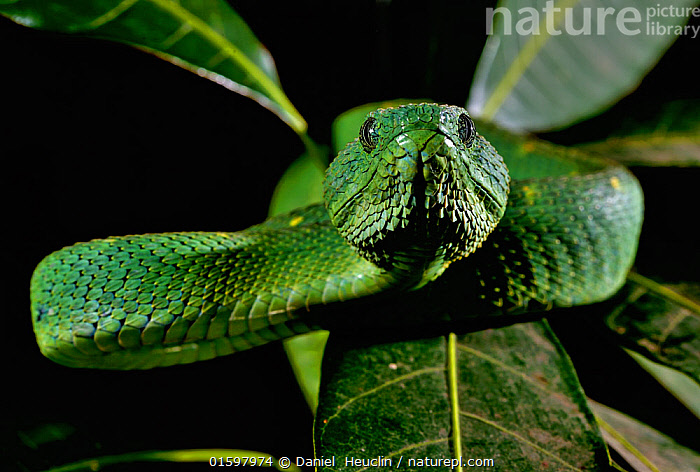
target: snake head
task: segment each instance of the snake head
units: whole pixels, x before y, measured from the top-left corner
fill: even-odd
[[[475,251],[493,230],[505,212],[510,180],[505,164],[492,145],[476,132],[473,122],[466,111],[460,107],[431,104],[422,104],[375,110],[368,114],[359,131],[359,136],[342,150],[328,169],[324,183],[324,198],[331,220],[343,237],[364,257],[384,269],[418,278],[417,287],[441,274],[450,263]]]

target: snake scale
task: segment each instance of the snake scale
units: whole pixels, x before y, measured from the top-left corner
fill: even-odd
[[[324,305],[337,306],[378,295],[417,294],[440,302],[445,298],[471,314],[517,313],[536,309],[592,303],[610,297],[622,284],[635,256],[643,212],[643,198],[638,182],[624,167],[607,160],[577,154],[536,156],[507,163],[478,131],[465,109],[453,106],[422,104],[375,110],[368,115],[355,140],[347,144],[328,168],[324,185],[324,204],[312,205],[235,233],[189,232],[114,237],[72,245],[47,256],[37,267],[31,280],[31,313],[36,337],[43,355],[66,366],[115,369],[147,368],[193,362],[236,352],[313,329],[312,316]]]

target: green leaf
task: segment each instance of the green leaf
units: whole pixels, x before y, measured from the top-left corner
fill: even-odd
[[[616,3],[614,8],[595,0],[502,0],[493,15],[494,24],[477,67],[467,106],[472,114],[511,130],[538,131],[560,128],[596,114],[613,104],[620,98],[634,89],[677,37],[677,30],[687,23],[688,16],[650,16],[658,0],[628,0]],[[696,0],[677,0],[672,6],[680,8],[697,6]],[[659,28],[673,28],[673,33],[661,34]],[[487,9],[487,29],[489,16]]]
[[[639,472],[673,472],[692,472],[700,470],[700,455],[696,452],[679,445],[674,440],[641,422],[613,409],[589,399],[589,404],[596,415],[606,442],[631,465]]]
[[[32,449],[36,450],[40,446],[44,444],[56,441],[61,441],[67,439],[76,429],[73,425],[62,423],[46,423],[25,431],[17,431],[17,435],[23,444]]]
[[[584,144],[577,147],[583,150],[611,158],[630,166],[700,166],[700,100],[688,100],[668,103],[659,108],[647,107],[639,114],[635,114],[624,121],[619,129],[604,141]],[[642,113],[652,118],[640,119]]]
[[[367,470],[361,459],[379,458],[392,460],[391,467],[406,470],[425,470],[421,459],[493,459],[498,470],[597,470],[608,466],[606,449],[570,361],[546,322],[541,321],[465,334],[360,347],[344,345],[336,338],[331,338],[324,363],[321,395],[315,425],[316,456],[360,459],[359,463],[336,463],[332,470]]]
[[[286,213],[294,209],[322,201],[323,189],[322,185],[325,173],[325,169],[320,166],[317,159],[311,157],[309,153],[305,153],[291,164],[287,169],[276,186],[272,197],[268,215],[270,217]]]
[[[216,466],[220,465],[222,459],[224,467],[227,463],[227,459],[231,460],[230,465],[248,463],[255,457],[256,466],[271,467],[281,470],[299,471],[295,464],[281,463],[271,455],[255,451],[226,449],[194,449],[190,450],[154,451],[143,451],[98,457],[84,460],[58,467],[51,468],[48,472],[68,472],[85,470],[92,471],[116,464],[130,464],[138,462],[176,462],[181,463],[196,462],[207,466],[211,465],[210,460],[216,460]]]
[[[269,217],[286,213],[297,208],[321,201],[323,190],[322,184],[325,175],[320,156],[325,154],[325,149],[319,147],[307,139],[307,152],[292,163],[285,172],[275,188],[268,213]],[[321,364],[325,345],[328,335],[328,331],[317,331],[298,336],[283,341],[285,350],[300,388],[312,412],[316,412],[320,379]]]
[[[329,331],[321,330],[300,335],[284,340],[284,348],[297,381],[311,412],[315,413],[317,409],[321,375],[322,362],[324,355],[324,351],[328,337]]]
[[[665,388],[691,411],[700,420],[700,385],[682,372],[652,361],[638,353],[630,350],[624,349],[639,365],[651,375]]]
[[[633,272],[629,276],[629,292],[625,300],[605,316],[605,323],[609,329],[617,335],[621,343],[655,361],[686,373],[692,377],[696,382],[700,382],[700,316],[699,290],[697,286],[687,284],[674,286],[660,284]]]
[[[0,13],[18,23],[33,28],[89,36],[127,43],[153,53],[159,57],[216,82],[238,93],[248,96],[275,113],[301,136],[306,132],[307,124],[281,89],[273,59],[268,51],[258,40],[240,16],[223,0],[50,0],[19,0],[13,3],[0,6]]]

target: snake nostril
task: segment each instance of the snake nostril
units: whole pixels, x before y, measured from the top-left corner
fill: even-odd
[[[48,315],[49,311],[49,309],[45,306],[41,306],[36,309],[36,321],[38,322]]]
[[[433,179],[433,175],[431,169],[428,167],[430,166],[424,166],[423,169],[423,176],[425,181],[428,182],[432,180]]]
[[[424,161],[423,168],[423,174],[426,181],[444,181],[447,171],[447,161],[445,157],[440,155],[435,155]]]

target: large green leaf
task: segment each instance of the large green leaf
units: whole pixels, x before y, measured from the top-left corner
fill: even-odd
[[[570,361],[546,322],[533,322],[466,334],[374,345],[367,347],[353,347],[331,338],[325,361],[320,401],[315,424],[316,456],[360,459],[359,463],[342,462],[321,470],[366,470],[361,460],[381,457],[404,470],[423,470],[426,463],[420,459],[492,459],[497,470],[598,470],[607,466],[608,460],[604,444]]]
[[[629,293],[624,301],[605,316],[605,322],[609,329],[617,335],[621,342],[655,361],[687,373],[700,384],[700,305],[697,301],[699,287],[687,284],[674,286],[660,284],[634,273],[630,273]]]
[[[299,134],[305,134],[307,126],[305,121],[282,91],[272,56],[258,40],[240,16],[223,0],[16,0],[0,2],[0,13],[18,23],[33,28],[84,35],[127,43],[148,51],[177,65],[192,71],[232,90],[252,98],[275,113]]]
[[[652,428],[618,411],[589,399],[589,404],[596,415],[606,442],[639,472],[693,472],[700,469],[700,454],[678,444],[674,440]]]
[[[597,0],[502,0],[493,14],[494,24],[477,68],[468,103],[469,110],[477,116],[512,130],[539,131],[563,127],[598,113],[635,88],[644,76],[654,65],[679,34],[691,34],[681,29],[689,16],[663,15],[651,16],[658,4],[658,0],[627,0],[616,2],[614,8]],[[677,0],[672,7],[684,8],[697,5],[696,0]]]
[[[627,165],[654,166],[700,166],[700,100],[683,100],[664,104],[660,107],[645,107],[640,114],[629,117],[621,124],[620,129],[615,131],[604,141],[589,143],[577,146],[581,149],[614,159]]]

